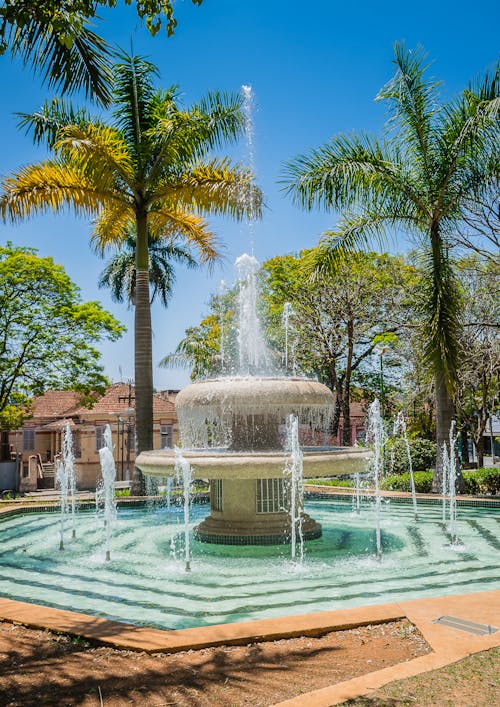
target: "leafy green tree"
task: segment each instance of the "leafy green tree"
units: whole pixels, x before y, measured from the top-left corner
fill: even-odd
[[[27,404],[30,398],[52,388],[77,390],[85,394],[104,391],[109,383],[99,362],[100,355],[95,345],[104,338],[118,340],[125,328],[97,302],[82,302],[79,290],[72,282],[61,266],[55,264],[52,258],[40,258],[35,249],[16,247],[8,243],[0,251],[0,423],[6,427],[18,427],[21,421],[21,408]]]
[[[98,19],[97,14],[100,8],[114,8],[117,0],[17,0],[4,0],[0,9],[0,53],[10,50],[12,56],[19,56],[25,65],[31,64],[34,70],[41,72],[49,87],[57,88],[64,93],[82,88],[89,95],[106,106],[110,100],[110,47],[104,40],[90,29],[92,20]],[[137,0],[135,4],[139,18],[145,19],[145,24],[152,35],[156,35],[164,21],[168,36],[173,35],[177,22],[174,15],[173,0]],[[191,0],[199,6],[203,0]],[[131,5],[134,0],[125,0],[126,5]]]
[[[50,208],[57,213],[70,206],[78,213],[95,217],[92,241],[99,251],[123,245],[132,228],[136,235],[135,262],[135,377],[137,448],[139,452],[153,448],[153,405],[152,340],[149,283],[150,277],[149,242],[153,241],[184,242],[198,251],[201,263],[210,264],[218,257],[217,243],[203,216],[210,213],[240,217],[260,214],[260,192],[253,184],[252,174],[245,168],[233,165],[225,158],[211,158],[208,152],[236,138],[244,127],[241,95],[231,96],[212,93],[186,111],[178,105],[175,86],[163,92],[155,89],[156,67],[141,57],[124,55],[114,68],[113,95],[114,121],[111,125],[84,117],[77,124],[65,122],[60,103],[53,117],[49,110],[24,117],[24,124],[32,129],[37,140],[45,139],[53,145],[54,159],[22,168],[4,181],[0,209],[3,216],[15,223]],[[144,493],[143,475],[136,469],[133,484],[134,493]]]
[[[420,50],[410,51],[401,44],[395,44],[396,75],[382,88],[377,98],[385,102],[390,112],[386,135],[381,139],[364,135],[340,135],[308,155],[295,158],[286,168],[285,187],[299,205],[308,209],[319,206],[343,212],[343,217],[335,231],[324,235],[318,252],[316,264],[317,271],[333,270],[340,253],[384,236],[404,232],[418,239],[425,279],[421,292],[420,303],[425,322],[426,360],[434,375],[438,456],[434,488],[439,489],[442,464],[441,447],[447,440],[453,413],[453,398],[457,379],[460,321],[460,298],[449,249],[469,207],[471,194],[478,197],[489,191],[499,172],[499,130],[498,119],[500,74],[497,70],[466,90],[456,99],[444,104],[439,103],[436,83],[426,77],[426,58]]]
[[[156,241],[149,237],[148,241],[150,262],[149,273],[150,284],[152,288],[150,300],[151,304],[157,296],[166,308],[172,295],[175,282],[175,273],[171,261],[175,261],[185,264],[189,269],[199,266],[196,260],[187,249],[170,242]],[[135,266],[136,248],[137,240],[133,232],[128,235],[122,250],[116,253],[110,260],[101,274],[98,287],[106,287],[110,289],[113,300],[121,303],[125,300],[132,306],[135,300],[136,273]]]
[[[286,302],[291,309],[289,320],[292,349],[287,357],[290,366],[310,375],[315,375],[335,393],[336,401],[332,427],[332,433],[336,435],[341,416],[343,420],[343,444],[350,445],[350,402],[362,390],[365,398],[369,390],[379,391],[380,379],[373,361],[381,346],[390,344],[392,355],[387,354],[385,376],[387,385],[392,380],[401,363],[397,354],[401,340],[406,336],[412,320],[412,293],[419,278],[414,268],[406,264],[402,258],[372,253],[349,253],[339,262],[335,277],[324,276],[311,283],[308,265],[316,256],[316,250],[302,252],[299,256],[279,256],[263,263],[263,292],[269,312],[267,334],[275,349],[284,351],[283,313]]]
[[[464,461],[468,461],[467,452],[467,435],[471,436],[475,444],[479,468],[484,465],[484,435],[489,417],[496,412],[500,404],[500,338],[498,333],[500,325],[500,301],[498,287],[500,280],[500,266],[493,260],[476,255],[471,257],[461,259],[457,264],[463,296],[464,308],[463,316],[464,327],[461,333],[461,355],[456,398],[458,423],[463,433],[462,450]]]

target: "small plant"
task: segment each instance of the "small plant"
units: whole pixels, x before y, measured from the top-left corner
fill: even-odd
[[[117,489],[115,492],[115,497],[129,497],[130,495],[130,489],[128,488],[124,488],[126,489]]]
[[[414,471],[424,471],[430,469],[435,465],[436,455],[436,444],[429,440],[422,438],[409,439],[410,452]],[[390,441],[388,445],[387,454],[387,458],[391,460],[391,471],[395,474],[408,472],[408,458],[405,440],[397,438]]]
[[[495,495],[500,494],[500,468],[488,467],[470,471],[461,472],[465,483],[465,493],[472,495]]]
[[[380,485],[382,490],[389,490],[411,492],[411,487],[410,474],[408,473],[397,474],[391,475],[382,480]],[[432,481],[434,473],[433,471],[419,471],[414,473],[415,489],[417,493],[431,493],[432,489]]]

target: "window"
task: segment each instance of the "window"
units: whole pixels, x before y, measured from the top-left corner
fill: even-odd
[[[256,482],[256,513],[276,513],[282,511],[284,507],[284,480],[280,478],[273,478],[269,479],[258,479]]]
[[[105,430],[105,426],[104,425],[100,425],[95,427],[95,435],[96,447],[96,451],[98,451],[105,446],[104,435]]]
[[[73,453],[75,458],[81,458],[81,430],[74,430],[72,434],[73,449]]]
[[[223,481],[220,479],[210,481],[210,494],[211,510],[216,511],[223,511],[223,486],[222,488]]]
[[[168,448],[172,448],[173,444],[173,425],[160,425],[160,448],[163,449]]]
[[[35,429],[23,429],[23,451],[31,451],[35,450]]]

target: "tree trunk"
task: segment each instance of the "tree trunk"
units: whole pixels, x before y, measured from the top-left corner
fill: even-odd
[[[470,462],[468,444],[468,432],[466,424],[463,424],[460,430],[461,448],[461,453],[462,463],[468,465]]]
[[[342,434],[342,446],[351,446],[351,430],[350,415],[350,411],[349,388],[344,393],[342,404],[343,427]]]
[[[432,488],[434,492],[441,492],[443,465],[443,446],[445,443],[449,453],[449,437],[450,429],[454,414],[454,408],[452,399],[445,382],[443,373],[436,373],[435,388],[436,433],[437,452],[436,455],[436,466]]]
[[[477,458],[478,468],[482,468],[484,465],[484,436],[480,435],[476,441],[476,452]]]
[[[152,363],[152,340],[151,317],[149,285],[149,261],[146,212],[137,214],[136,223],[137,231],[136,254],[136,288],[135,311],[135,361],[136,425],[137,454],[143,451],[153,449],[153,386]],[[131,490],[132,495],[145,495],[145,482],[141,471],[135,466]]]

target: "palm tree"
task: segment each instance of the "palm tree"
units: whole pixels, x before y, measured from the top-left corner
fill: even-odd
[[[387,234],[405,232],[418,238],[427,282],[421,303],[425,319],[424,331],[427,363],[432,366],[435,384],[437,439],[439,451],[448,438],[453,411],[453,396],[456,377],[460,320],[459,297],[449,248],[452,237],[470,205],[470,194],[479,195],[488,190],[499,170],[498,145],[499,72],[484,77],[476,86],[472,86],[457,99],[443,105],[438,105],[437,84],[426,78],[425,56],[421,50],[409,51],[401,44],[395,44],[396,73],[376,98],[387,103],[390,113],[386,134],[382,139],[361,135],[340,135],[308,155],[295,158],[286,166],[285,187],[299,205],[309,210],[317,205],[342,212],[343,216],[336,230],[323,235],[313,267],[315,273],[332,272],[342,253],[375,239],[384,239]],[[440,482],[441,460],[439,455],[435,484]]]
[[[241,96],[210,94],[188,110],[179,108],[175,87],[161,92],[154,88],[155,67],[143,58],[124,54],[114,68],[113,94],[114,120],[111,124],[83,119],[78,123],[65,124],[59,109],[52,123],[50,115],[37,113],[23,120],[40,136],[45,134],[50,142],[57,127],[53,159],[25,167],[4,180],[0,206],[2,215],[14,223],[47,209],[59,212],[69,206],[82,215],[95,217],[92,239],[98,249],[124,244],[131,227],[136,233],[135,334],[136,429],[138,452],[153,448],[152,402],[152,339],[149,284],[149,240],[182,241],[198,249],[200,263],[212,263],[219,255],[214,235],[209,230],[203,214],[223,214],[238,218],[260,214],[261,193],[254,185],[250,171],[223,159],[209,158],[209,151],[237,138],[244,126]],[[132,489],[136,493],[145,491],[142,476],[136,469]]]
[[[110,100],[110,62],[111,50],[105,40],[90,29],[92,19],[96,21],[99,7],[113,7],[117,0],[15,0],[3,0],[0,10],[0,55],[9,49],[12,55],[20,57],[24,65],[30,64],[33,69],[42,73],[44,82],[65,94],[82,88],[87,95],[103,105],[108,105]],[[136,3],[137,13],[153,37],[165,25],[168,36],[172,36],[178,23],[174,15],[174,0],[149,0]],[[200,5],[203,0],[192,0],[193,4]]]
[[[153,240],[149,236],[148,241],[150,263],[149,268],[149,279],[152,290],[150,298],[150,304],[158,296],[162,304],[166,307],[172,295],[175,281],[175,273],[171,263],[175,261],[182,263],[189,268],[198,268],[198,263],[188,249],[170,241]],[[98,284],[100,288],[106,287],[110,289],[113,300],[121,303],[125,300],[132,306],[135,301],[135,290],[136,278],[135,263],[136,241],[135,233],[131,232],[128,236],[122,250],[114,254],[101,274]]]

